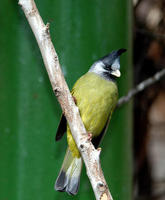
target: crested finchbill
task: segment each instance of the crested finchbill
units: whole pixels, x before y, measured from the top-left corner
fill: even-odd
[[[87,132],[92,134],[92,142],[96,149],[101,141],[104,135],[109,122],[113,111],[117,103],[118,97],[118,90],[116,82],[116,78],[120,77],[120,63],[119,59],[120,55],[126,51],[126,49],[119,49],[112,52],[93,63],[88,72],[79,78],[74,85],[72,89],[71,93],[76,100],[76,105],[78,106],[82,120],[87,131]],[[82,159],[71,132],[64,115],[62,115],[61,120],[58,127],[56,135],[56,141],[62,138],[65,132],[67,133],[68,146],[64,160],[60,171],[55,184],[55,190],[63,192],[64,191],[69,194],[73,195],[77,194],[79,186],[82,166]]]

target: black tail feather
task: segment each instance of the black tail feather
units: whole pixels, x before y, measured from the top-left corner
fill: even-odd
[[[55,185],[55,190],[62,192],[66,192],[71,195],[76,195],[78,191],[79,187],[80,177],[82,165],[82,160],[81,158],[73,157],[71,153],[68,148],[62,167],[58,176]]]

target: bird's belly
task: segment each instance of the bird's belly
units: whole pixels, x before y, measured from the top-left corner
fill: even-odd
[[[87,131],[88,132],[92,134],[92,137],[96,137],[100,134],[104,127],[117,102],[117,88],[115,83],[105,80],[101,78],[93,73],[88,73],[78,80],[73,88],[72,93],[76,100],[76,103],[79,109],[82,120]],[[73,155],[74,156],[79,157],[80,155],[75,142],[70,131],[69,126],[67,126],[67,137],[69,148]]]
[[[83,122],[87,131],[88,132],[92,133],[92,136],[95,137],[101,132],[104,127],[107,120],[110,112],[111,110],[111,106],[108,101],[108,98],[104,99],[100,98],[102,99],[97,99],[97,103],[94,99],[94,101],[93,103],[91,99],[90,101],[91,101],[89,105],[87,102],[87,105],[81,109],[81,105],[80,107],[80,111],[82,119]]]
[[[98,136],[103,129],[113,108],[112,105],[111,100],[112,100],[109,95],[106,96],[106,98],[104,94],[104,98],[103,96],[100,96],[100,98],[83,98],[83,100],[79,101],[78,105],[81,117],[87,132],[92,134],[92,137],[94,137]],[[70,130],[68,125],[67,130],[67,138],[70,150],[72,152],[73,156],[80,157],[80,154],[78,150],[75,142],[73,138]]]

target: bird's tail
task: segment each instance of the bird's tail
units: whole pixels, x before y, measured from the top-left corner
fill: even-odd
[[[61,169],[56,181],[55,186],[55,190],[63,192],[65,191],[69,194],[74,195],[76,195],[78,191],[80,179],[80,177],[82,166],[82,161],[81,157],[73,157],[71,152],[70,151],[68,147],[62,166]]]

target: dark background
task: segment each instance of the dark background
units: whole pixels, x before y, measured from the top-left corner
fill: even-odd
[[[136,199],[148,199],[161,200],[165,199],[165,127],[165,80],[163,77],[162,80],[137,95],[134,102],[134,174],[134,190]],[[145,79],[153,75],[158,71],[165,67],[165,0],[140,0],[135,3],[134,0],[134,60],[133,58],[134,66],[134,83],[135,85]]]

